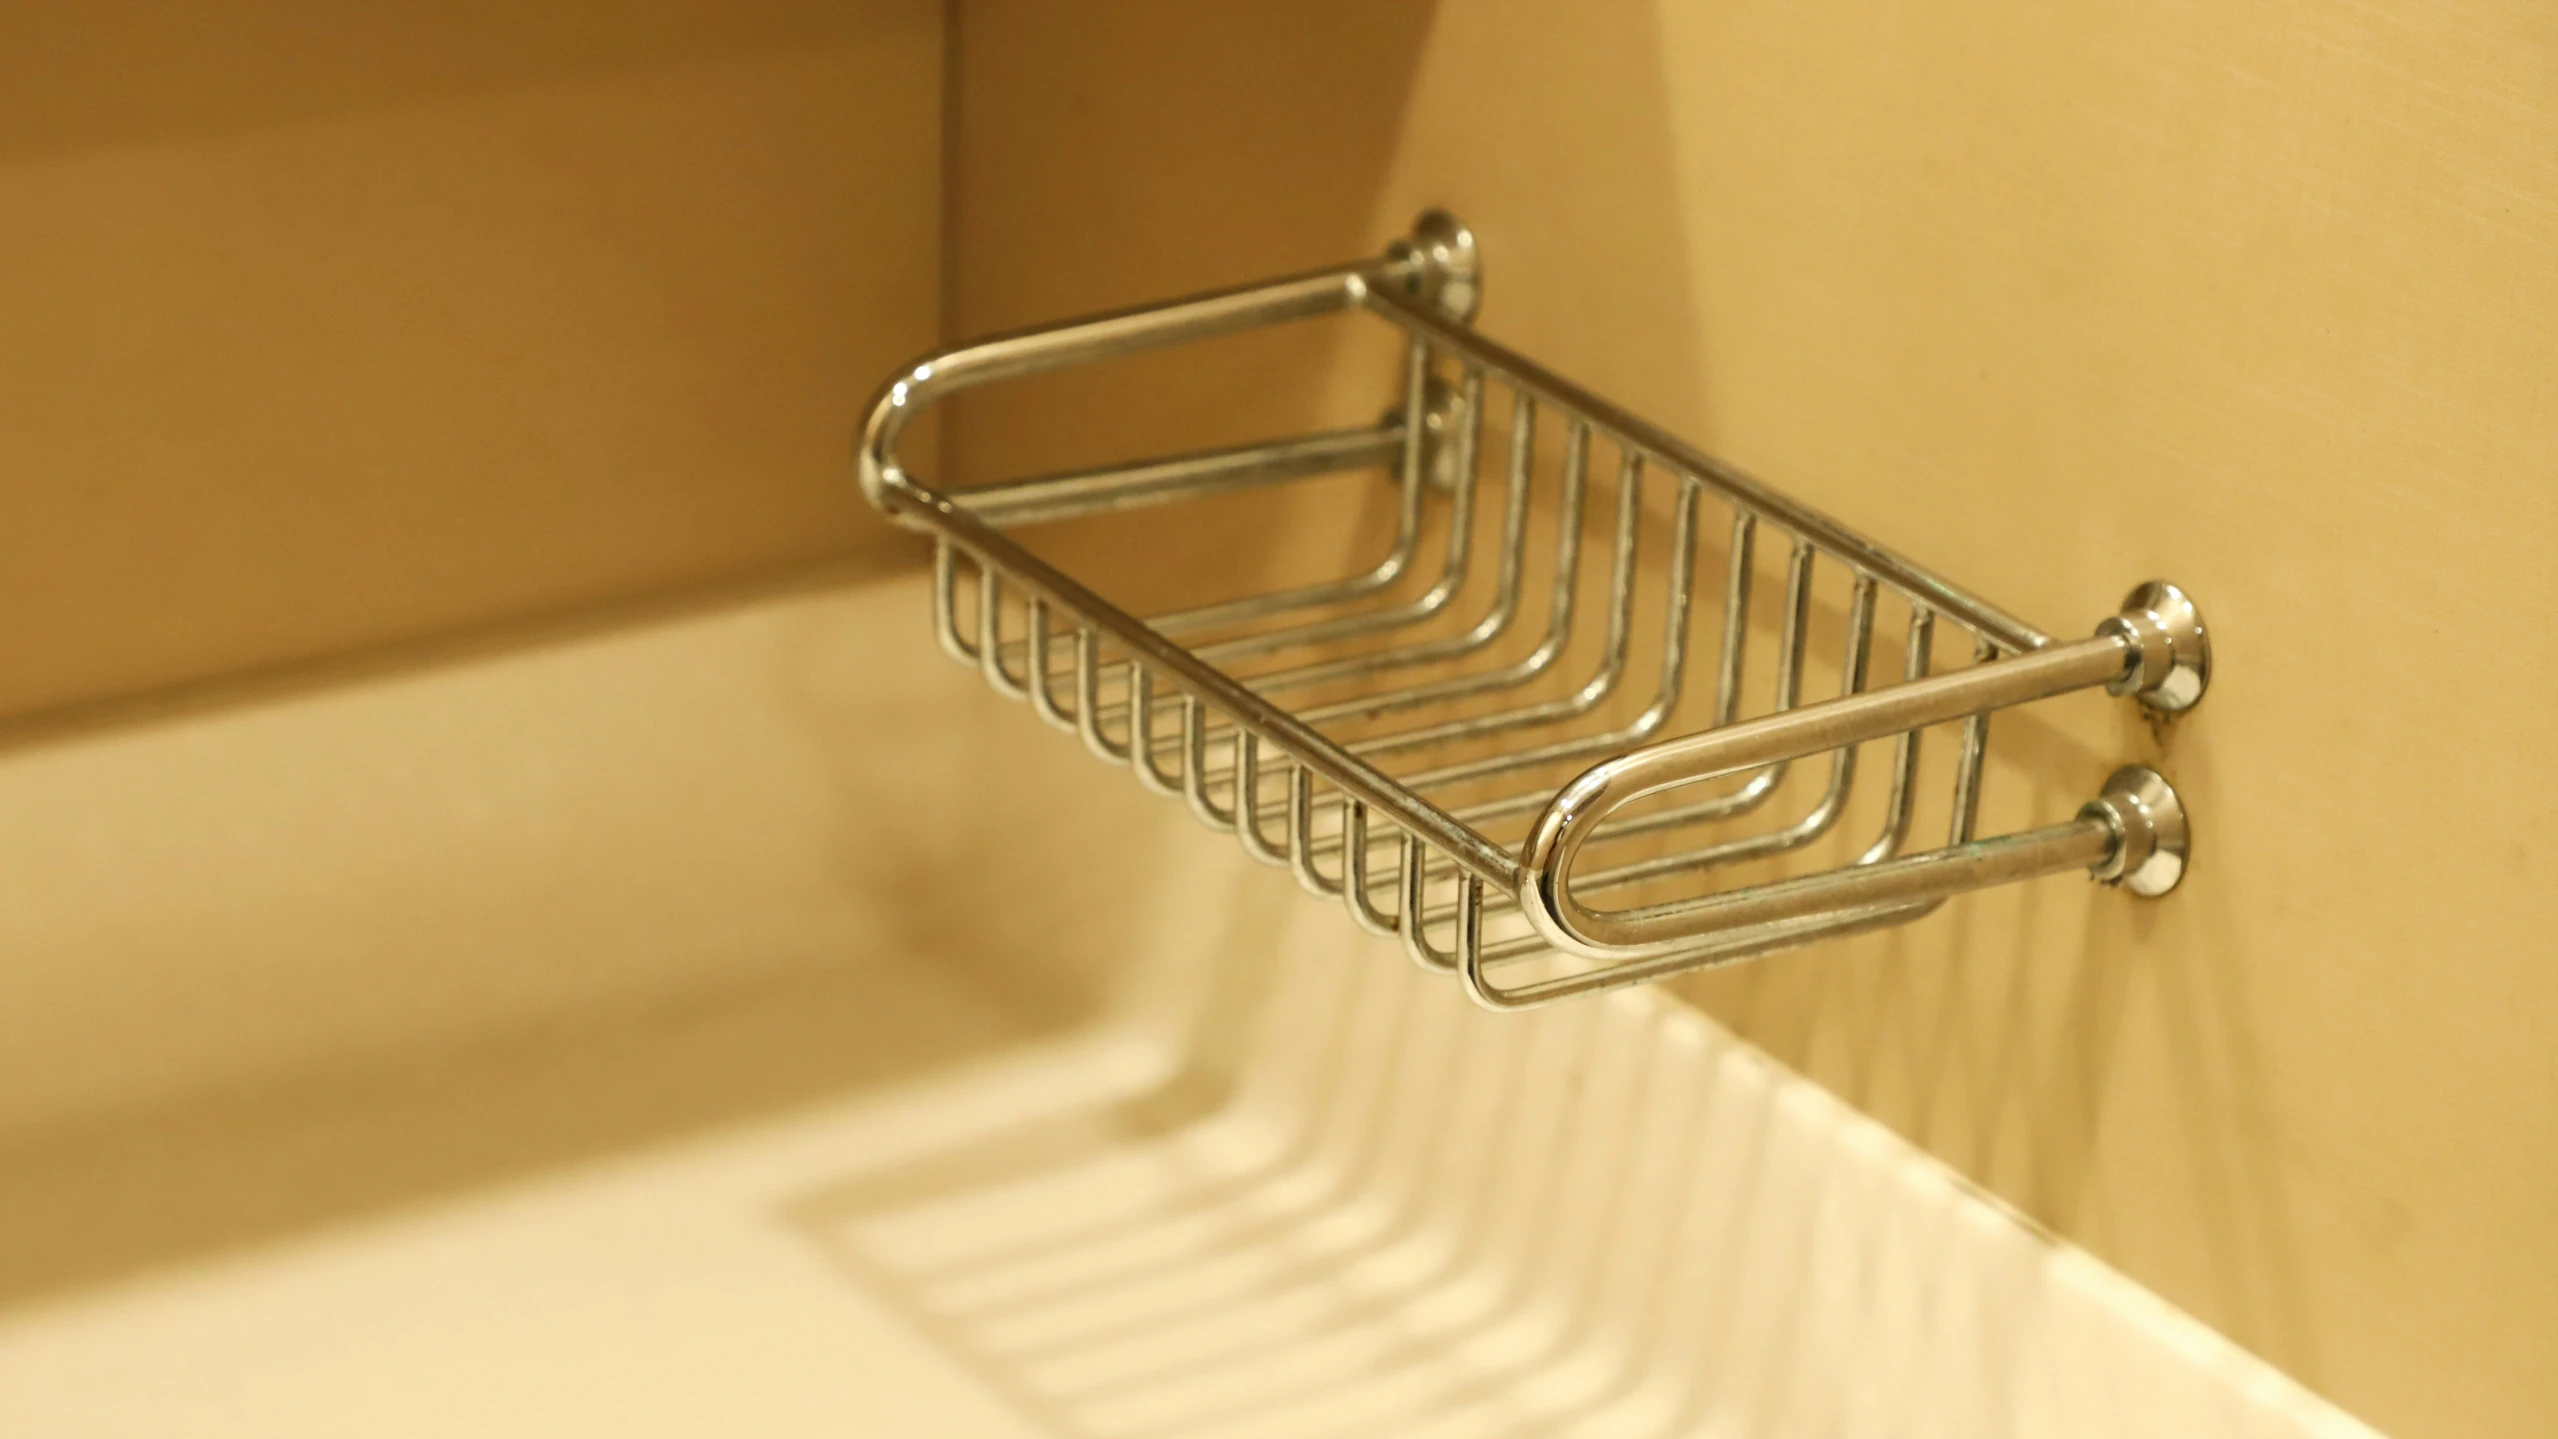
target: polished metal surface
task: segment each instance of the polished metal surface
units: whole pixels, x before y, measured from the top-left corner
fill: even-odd
[[[2190,836],[2181,797],[2162,775],[2146,766],[2130,765],[2113,772],[2097,799],[2082,808],[2082,817],[2103,820],[2119,838],[2114,851],[2090,870],[2097,879],[2144,897],[2158,897],[2176,888],[2183,878],[2190,855]]]
[[[1343,430],[1131,464],[1095,468],[1027,478],[982,487],[953,497],[969,511],[988,524],[1008,527],[1118,511],[1391,463],[1403,450],[1405,439],[1399,414],[1376,427]]]
[[[1483,277],[1479,247],[1471,231],[1451,213],[1433,209],[1417,218],[1412,233],[1389,246],[1388,257],[1406,266],[1406,293],[1461,323],[1471,322],[1481,307]]]
[[[2118,635],[2135,647],[2135,662],[2108,687],[2110,693],[2131,695],[2155,710],[2173,714],[2190,708],[2202,698],[2211,677],[2211,656],[2208,635],[2196,605],[2180,588],[2163,580],[2142,583],[2126,599],[2119,614],[2105,622],[2100,632]]]
[[[2192,708],[2209,686],[2209,639],[2192,598],[2164,581],[2142,585],[2085,640],[2063,641],[1469,329],[1484,292],[1477,239],[1451,215],[1432,211],[1379,259],[974,342],[920,360],[882,389],[857,452],[863,493],[882,511],[937,538],[934,621],[943,648],[1038,716],[1325,898],[1494,1008],[1524,1007],[1910,921],[1967,891],[2075,868],[2140,896],[2163,895],[2181,879],[2190,845],[2182,803],[2155,771],[2128,767],[2068,821],[2011,835],[1975,835],[1992,714],[2071,691],[2103,689],[2169,715]],[[960,389],[1219,336],[1363,312],[1405,341],[1397,401],[1380,423],[941,492],[907,472],[897,441],[917,412]],[[1137,617],[1040,556],[1019,533],[1059,520],[1099,521],[1362,469],[1379,473],[1361,558],[1342,572]],[[1947,629],[1968,638],[1969,664],[1940,664]],[[1870,688],[1878,652],[1898,644],[1893,681]],[[1935,848],[1909,848],[1922,821],[1945,831]],[[1835,675],[1835,695],[1806,700],[1814,675]],[[1857,785],[1865,745],[1883,792]],[[1717,889],[1703,881],[1746,865],[1752,877]],[[1950,726],[1951,754],[1924,737]]]

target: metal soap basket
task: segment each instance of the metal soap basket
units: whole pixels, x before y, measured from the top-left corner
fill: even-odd
[[[2167,714],[2193,707],[2210,677],[2208,638],[2192,601],[2172,584],[2144,583],[2085,640],[2062,641],[1469,329],[1483,289],[1475,237],[1436,211],[1378,259],[959,345],[892,378],[873,405],[858,450],[860,485],[875,507],[937,540],[935,620],[943,648],[1055,727],[1275,865],[1493,1008],[1518,1008],[1912,921],[1962,892],[2077,868],[2142,897],[2166,894],[2186,869],[2189,821],[2174,789],[2153,769],[2126,766],[2067,821],[1989,838],[1974,834],[1990,712],[2094,686]],[[953,392],[1048,370],[1344,312],[1366,312],[1406,337],[1401,404],[1377,425],[946,492],[917,481],[900,457],[899,438],[919,412]],[[1391,479],[1393,523],[1381,557],[1338,575],[1139,619],[1025,548],[1014,531],[1365,469]],[[1804,702],[1814,580],[1840,570],[1848,588],[1838,696]],[[1941,846],[1910,849],[1924,729],[1959,725]],[[1771,686],[1747,682],[1756,554],[1785,547]],[[1888,787],[1871,844],[1841,846],[1859,745],[1892,742]],[[1900,681],[1868,686],[1879,607],[1907,610]],[[1802,813],[1771,819],[1788,770],[1819,758],[1827,778]],[[1717,597],[1697,555],[1708,526],[1727,527],[1718,624],[1696,623]],[[1714,871],[1799,861],[1829,847],[1828,867],[1711,888]],[[1944,627],[1970,640],[1970,663],[1935,672]],[[1613,459],[1613,520],[1584,518]],[[1710,665],[1688,660],[1692,637],[1720,632]],[[1586,675],[1563,661],[1577,641],[1600,650]],[[1478,612],[1461,604],[1470,577],[1493,590]]]

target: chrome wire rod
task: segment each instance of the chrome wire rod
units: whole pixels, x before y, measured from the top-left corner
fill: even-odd
[[[951,498],[987,524],[1006,529],[1106,514],[1379,467],[1398,462],[1406,446],[1406,423],[1398,413],[1380,424],[1115,465],[1023,478],[951,493]]]
[[[1191,647],[1203,656],[1219,661],[1321,644],[1415,624],[1441,612],[1465,580],[1471,536],[1477,418],[1482,406],[1482,372],[1469,371],[1444,422],[1457,430],[1455,455],[1447,465],[1458,491],[1446,568],[1428,593],[1413,601],[1355,615],[1318,618]],[[1516,432],[1493,602],[1485,614],[1460,633],[1384,650],[1237,676],[1264,694],[1334,682],[1386,669],[1436,663],[1486,647],[1507,631],[1517,612],[1527,533],[1527,440]],[[1081,471],[1073,481],[1103,488],[1114,499],[1121,487],[1143,484],[1145,502],[1160,502],[1159,475],[1192,469],[1207,471],[1203,494],[1328,472],[1306,467],[1268,479],[1229,474],[1224,466],[1247,464],[1262,456],[1283,467],[1292,463],[1288,441],[1149,462],[1124,470]],[[1290,591],[1153,616],[1146,622],[1163,633],[1179,633],[1328,606],[1345,598],[1343,581],[1328,581]],[[1438,461],[1402,453],[1407,433],[1399,424],[1376,432],[1394,434],[1400,460],[1406,463],[1401,494],[1418,497],[1412,462],[1436,468]],[[1408,562],[1418,531],[1418,513],[1408,499],[1401,511],[1394,561]],[[1042,520],[1109,511],[1111,505],[1043,501],[1035,511]],[[1404,691],[1389,707],[1425,703],[1436,696]],[[1543,668],[1541,663],[1523,668],[1511,682],[1521,682]],[[971,504],[989,491],[975,489],[958,498]],[[1358,575],[1359,594],[1375,589]],[[1524,404],[1519,417],[1532,417],[1533,404]]]
[[[1629,484],[1621,488],[1616,567],[1609,581],[1612,595],[1607,642],[1598,671],[1569,698],[1471,718],[1453,725],[1371,737],[1346,743],[1351,753],[1370,755],[1482,736],[1518,725],[1558,722],[1589,711],[1610,693],[1623,673],[1633,588],[1632,545],[1640,498]],[[1577,535],[1586,467],[1587,431],[1577,430],[1575,443],[1568,444],[1563,476],[1563,540],[1559,547],[1548,631],[1534,651],[1491,674],[1465,677],[1455,684],[1426,683],[1387,693],[1377,712],[1517,687],[1551,668],[1571,639],[1579,578]],[[1349,717],[1368,701],[1341,706],[1313,706],[1299,713],[1309,724]],[[1008,675],[999,688],[1009,695],[1018,691]],[[1241,682],[1260,690],[1260,677],[1246,675]]]
[[[1592,835],[1595,843],[1743,813],[1772,791],[1787,762],[1780,761],[1760,772],[1740,792],[1655,815],[1616,820]],[[1793,708],[1799,698],[1812,552],[1799,545],[1789,569],[1788,596],[1779,653],[1776,704],[1779,711]],[[1506,797],[1459,808],[1451,813],[1469,824],[1534,812],[1551,796],[1551,787],[1533,786]],[[1845,776],[1834,764],[1829,796],[1813,815],[1780,838],[1780,848],[1807,843],[1825,832],[1844,800]],[[1861,675],[1871,622],[1872,581],[1860,580],[1852,613],[1849,652],[1842,662],[1845,673]],[[1729,662],[1743,641],[1743,630],[1733,625],[1724,636],[1727,676],[1733,668]],[[1736,699],[1728,685],[1717,702],[1718,717],[1729,716]],[[1275,817],[1280,804],[1264,804],[1263,817]],[[1227,771],[1211,770],[1210,779],[1229,778]],[[1327,853],[1327,841],[1317,841],[1316,853]],[[1746,849],[1731,853],[1744,858],[1758,851]],[[1321,712],[1309,710],[1304,717],[1319,720]],[[1355,741],[1349,747],[1355,752],[1368,752]],[[1862,685],[1861,677],[1850,684],[1850,692]],[[1405,783],[1428,783],[1408,776]],[[1711,856],[1697,863],[1719,862]]]
[[[1660,948],[1754,923],[1804,918],[1830,910],[1947,895],[2068,867],[2100,868],[2114,859],[2122,818],[2089,826],[2088,817],[2028,836],[1972,843],[1885,862],[1635,910],[1602,912],[1583,906],[1572,892],[1568,870],[1589,833],[1613,811],[1649,794],[2086,688],[2133,694],[2160,692],[2183,679],[2174,662],[2175,641],[2155,615],[2129,606],[2091,637],[1941,675],[1672,740],[1596,764],[1558,792],[1536,821],[1521,852],[1526,882],[1518,897],[1539,934],[1558,948],[1598,958]],[[2107,844],[2088,852],[2097,830],[2109,836]]]
[[[1395,323],[1503,377],[1510,384],[1568,412],[1577,414],[1651,455],[1672,470],[1694,476],[1738,504],[1776,522],[1849,564],[1974,630],[2014,653],[2050,644],[2052,637],[1811,507],[1807,506],[1470,329],[1463,328],[1390,286],[1362,290],[1360,302]]]

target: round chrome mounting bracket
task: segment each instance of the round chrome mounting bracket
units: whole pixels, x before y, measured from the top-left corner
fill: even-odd
[[[2134,765],[2120,768],[2109,777],[2099,797],[2083,808],[2082,817],[2103,819],[2114,829],[2119,840],[2111,856],[2090,870],[2095,879],[2143,897],[2157,897],[2172,891],[2183,878],[2190,856],[2190,831],[2180,797],[2163,776],[2146,766]]]
[[[1436,305],[1459,323],[1470,322],[1480,308],[1482,287],[1481,262],[1475,237],[1463,223],[1445,210],[1432,209],[1419,216],[1410,235],[1393,243],[1388,252],[1396,260],[1410,259],[1418,262],[1411,282],[1415,296]]]
[[[2134,657],[2122,676],[2107,686],[2110,693],[2131,695],[2153,710],[2171,714],[2191,709],[2207,690],[2212,669],[2208,634],[2192,597],[2171,582],[2154,580],[2140,585],[2128,595],[2117,615],[2100,622],[2098,633],[2123,638]]]

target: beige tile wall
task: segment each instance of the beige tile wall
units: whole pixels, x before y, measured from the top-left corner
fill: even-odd
[[[227,0],[222,5],[13,6],[0,20],[0,595],[0,717],[15,717],[889,545],[845,482],[848,421],[877,375],[932,340],[938,320],[941,12],[934,0],[520,5]]]

